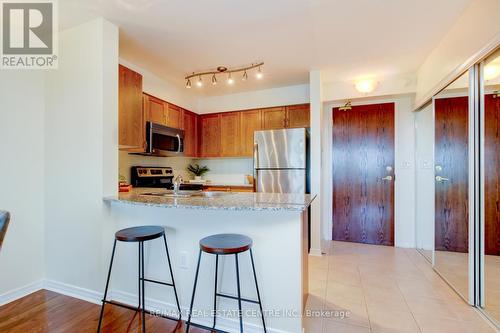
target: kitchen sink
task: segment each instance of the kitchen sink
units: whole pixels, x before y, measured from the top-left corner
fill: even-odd
[[[227,192],[212,192],[196,191],[192,191],[184,190],[177,193],[172,192],[174,191],[160,192],[154,192],[142,193],[139,195],[146,196],[162,197],[171,198],[193,198],[197,197],[202,198],[212,198],[226,196],[232,194]]]

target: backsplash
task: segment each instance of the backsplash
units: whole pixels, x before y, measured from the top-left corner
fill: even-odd
[[[186,180],[194,178],[186,170],[187,165],[193,162],[193,159],[189,157],[157,157],[136,155],[130,154],[124,151],[119,151],[119,173],[126,178],[127,182],[131,181],[130,167],[135,166],[140,166],[169,167],[173,168],[174,176],[177,176],[179,174]]]

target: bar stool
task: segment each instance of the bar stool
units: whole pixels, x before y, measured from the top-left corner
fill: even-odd
[[[142,317],[142,333],[145,333],[145,282],[149,282],[173,287],[177,306],[179,312],[179,318],[174,318],[164,315],[160,315],[161,317],[172,320],[181,321],[181,312],[175,284],[172,269],[164,228],[159,226],[140,226],[120,230],[115,233],[115,238],[106,284],[104,296],[101,309],[97,332],[100,332],[104,312],[104,308],[106,303],[122,307],[136,311],[141,311]],[[137,308],[112,301],[108,301],[106,300],[113,263],[117,241],[126,242],[137,242],[139,250],[138,280],[139,294],[139,305]],[[144,242],[156,239],[162,237],[163,237],[170,274],[172,283],[168,283],[145,278],[144,275]]]
[[[259,305],[261,314],[264,332],[267,333],[264,316],[255,268],[252,250],[252,239],[244,235],[234,234],[219,234],[205,237],[199,242],[200,248],[190,308],[188,319],[186,323],[186,333],[189,332],[190,325],[201,328],[218,332],[223,332],[215,328],[216,324],[217,297],[221,297],[236,300],[238,301],[240,328],[240,332],[243,333],[242,301]],[[191,316],[193,308],[202,252],[210,254],[215,254],[216,257],[214,299],[214,315],[212,328],[191,322]],[[235,258],[237,285],[237,296],[218,293],[217,288],[218,265],[219,255],[231,255],[234,254]],[[249,250],[258,300],[257,301],[241,297],[239,265],[238,254],[248,251]]]

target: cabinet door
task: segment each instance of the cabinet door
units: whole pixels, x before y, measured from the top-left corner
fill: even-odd
[[[201,115],[201,146],[200,153],[202,157],[218,157],[220,153],[220,141],[221,137],[220,128],[220,114],[211,114],[209,115]]]
[[[146,116],[148,121],[156,123],[163,125],[166,125],[166,116],[165,103],[161,100],[155,97],[146,94]]]
[[[167,117],[166,115],[167,122],[167,126],[174,128],[178,128],[178,129],[182,128],[182,124],[183,118],[182,112],[183,110],[179,107],[175,105],[169,103],[165,103],[165,108],[167,111]]]
[[[225,113],[220,113],[220,129],[221,143],[220,156],[227,157],[234,157],[240,155],[240,120],[241,112],[229,112]]]
[[[184,155],[188,157],[196,157],[197,155],[198,140],[197,129],[198,116],[195,114],[187,110],[183,110],[183,128],[185,132],[184,141]]]
[[[294,105],[286,107],[287,111],[287,128],[302,128],[310,126],[310,108],[309,104],[302,104],[300,105]]]
[[[261,110],[250,110],[241,112],[241,143],[240,152],[241,156],[253,157],[254,137],[254,132],[261,129]]]
[[[145,129],[142,106],[142,75],[131,70],[119,64],[119,144],[121,149],[130,150],[136,150],[140,151],[144,149],[145,143]]]
[[[275,107],[273,108],[262,109],[262,129],[266,130],[271,129],[279,129],[286,128],[286,107]]]

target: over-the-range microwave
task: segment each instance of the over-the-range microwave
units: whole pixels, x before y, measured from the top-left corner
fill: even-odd
[[[183,156],[184,152],[184,130],[169,127],[148,121],[146,124],[146,149],[145,153],[140,153],[141,155],[156,156],[163,156],[167,157],[172,156]]]

